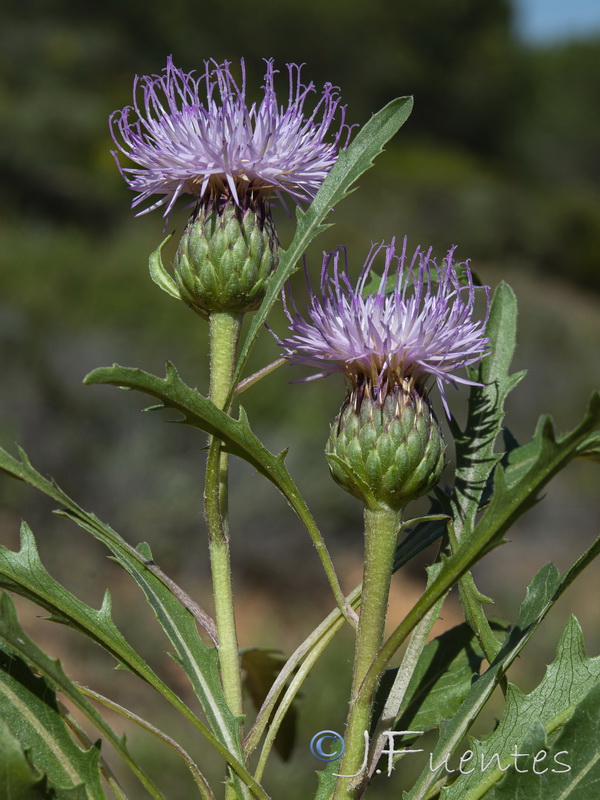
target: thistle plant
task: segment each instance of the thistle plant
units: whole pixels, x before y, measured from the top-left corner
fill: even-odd
[[[110,119],[111,132],[120,152],[140,166],[119,168],[130,188],[138,193],[132,204],[136,206],[154,195],[163,196],[145,211],[164,205],[167,216],[181,193],[194,196],[194,210],[181,239],[175,260],[174,280],[164,271],[158,252],[154,266],[159,284],[210,321],[210,398],[219,409],[228,407],[242,315],[260,305],[278,263],[278,241],[269,205],[272,194],[283,201],[284,192],[297,201],[312,198],[334,162],[344,127],[342,108],[340,128],[330,142],[326,137],[339,105],[338,91],[328,83],[310,116],[304,114],[304,105],[315,86],[301,83],[301,68],[289,63],[289,95],[287,108],[279,107],[274,86],[275,68],[272,60],[266,62],[263,102],[247,106],[245,64],[241,62],[242,80],[238,86],[227,63],[207,62],[200,78],[177,69],[169,57],[164,75],[135,79],[133,105],[114,113]],[[218,438],[211,444],[206,475],[205,510],[209,534],[221,671],[226,698],[234,715],[243,716],[238,650],[232,593],[227,514],[227,463]],[[141,83],[143,103],[136,98]]]
[[[504,542],[510,526],[536,503],[549,480],[575,458],[600,458],[600,399],[595,395],[581,423],[559,436],[548,416],[542,417],[531,442],[520,446],[505,426],[504,401],[524,375],[509,373],[516,338],[516,298],[505,282],[492,293],[450,249],[445,256],[395,243],[374,245],[359,270],[342,247],[324,256],[318,292],[310,288],[307,309],[299,311],[288,282],[332,212],[410,115],[412,99],[399,97],[352,133],[336,88],[327,83],[320,94],[301,80],[301,67],[288,65],[288,104],[277,103],[275,63],[267,61],[261,103],[247,103],[245,63],[236,79],[231,64],[207,61],[201,74],[181,72],[169,58],[164,73],[135,79],[133,104],[111,115],[118,166],[143,213],[160,208],[168,220],[180,196],[191,196],[189,216],[170,270],[162,261],[164,242],[149,256],[151,280],[210,327],[210,381],[205,395],[187,385],[169,362],[165,378],[117,365],[92,371],[83,382],[134,389],[155,399],[154,409],[177,411],[181,422],[209,435],[203,503],[213,584],[214,618],[160,569],[147,544],[134,546],[36,470],[26,454],[0,451],[0,469],[51,497],[65,516],[104,545],[142,591],[202,709],[191,708],[114,625],[108,591],[100,609],[91,608],[58,583],[42,565],[31,529],[23,522],[19,552],[0,547],[0,587],[37,603],[49,616],[93,640],[126,669],[161,695],[189,726],[169,736],[149,720],[89,687],[85,675],[70,676],[22,630],[8,593],[0,598],[0,782],[7,797],[103,800],[127,797],[109,762],[119,756],[140,783],[132,797],[171,798],[174,794],[129,747],[104,714],[104,708],[147,730],[178,755],[204,800],[292,797],[291,783],[279,795],[270,788],[270,758],[278,735],[309,673],[340,630],[348,626],[356,636],[345,729],[337,733],[322,719],[306,747],[325,768],[293,797],[345,800],[366,796],[376,783],[404,775],[404,760],[422,753],[419,736],[431,731],[431,751],[413,785],[402,783],[407,800],[501,800],[508,797],[595,798],[600,779],[597,741],[600,701],[600,659],[586,657],[579,625],[573,617],[562,635],[555,660],[536,689],[525,696],[506,675],[557,600],[600,551],[600,538],[561,576],[551,563],[533,577],[516,622],[493,621],[483,609],[491,600],[476,587],[470,568]],[[331,589],[333,609],[281,664],[268,655],[252,663],[266,689],[255,714],[241,700],[247,653],[240,658],[232,586],[228,497],[236,501],[235,486],[229,487],[228,456],[244,459],[279,490],[310,535]],[[287,468],[284,453],[274,454],[255,436],[243,407],[233,410],[241,390],[260,391],[276,368],[297,377],[297,365],[311,368],[310,380],[341,373],[346,383],[340,410],[323,442],[332,480],[364,505],[364,572],[362,584],[344,596],[335,566],[309,506]],[[434,544],[419,600],[386,639],[385,628],[392,575]],[[289,332],[275,331],[281,357],[251,376],[244,375],[249,356],[277,302],[282,302],[289,321]],[[503,689],[506,708],[490,736],[462,753],[461,744],[497,686]],[[448,593],[457,585],[465,622],[428,641]],[[189,723],[223,767],[213,786],[191,753]],[[281,248],[272,204],[284,205],[286,197],[296,204],[296,230],[285,250]],[[462,428],[452,415],[446,390],[460,384],[468,391]],[[410,517],[413,502],[428,495],[431,507],[425,516]],[[113,747],[109,757],[97,743],[98,735]],[[300,387],[290,387],[289,403],[297,403]],[[252,317],[240,347],[243,316]],[[404,644],[399,666],[390,666]]]

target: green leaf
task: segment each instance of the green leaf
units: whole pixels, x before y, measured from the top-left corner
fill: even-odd
[[[598,796],[598,786],[600,782],[600,749],[598,745],[600,732],[600,684],[596,683],[580,701],[562,731],[548,743],[547,731],[539,721],[533,726],[519,751],[532,754],[530,758],[518,759],[520,773],[513,769],[507,772],[501,783],[485,796],[486,800],[591,800]],[[543,750],[547,753],[546,758],[542,756]]]
[[[181,296],[173,279],[164,268],[161,256],[162,250],[174,234],[170,234],[149,257],[149,269],[150,275],[153,281],[157,285],[165,292],[176,299],[181,300]]]
[[[53,690],[43,678],[35,676],[20,658],[2,649],[0,653],[0,717],[4,719],[13,733],[28,749],[30,759],[37,769],[47,774],[50,784],[61,789],[72,789],[81,785],[85,786],[87,800],[106,800],[101,783],[99,767],[99,749],[95,746],[85,752],[74,742],[59,712]]]
[[[200,639],[193,617],[149,568],[152,560],[148,552],[140,553],[130,546],[108,526],[99,521],[96,517],[83,511],[54,484],[43,479],[28,463],[20,464],[0,450],[0,463],[6,471],[12,466],[11,473],[26,480],[62,502],[67,507],[59,513],[71,519],[108,547],[114,558],[134,579],[139,585],[176,650],[176,658],[188,676],[200,700],[215,734],[234,753],[242,754],[238,723],[228,709],[222,691],[217,669],[218,657],[214,648],[208,648]],[[55,618],[89,634],[119,658],[118,652],[126,652],[124,663],[134,665],[134,671],[148,679],[150,671],[119,633],[110,619],[110,602],[108,594],[102,609],[98,612],[86,607],[68,593],[46,573],[39,560],[31,532],[26,529],[22,532],[22,548],[17,558],[3,547],[0,551],[0,567],[5,566],[4,572],[9,578],[4,588],[17,590],[15,584],[20,582],[19,576],[12,585],[10,581],[10,567],[25,575],[26,596],[48,607],[62,594],[67,600],[71,613],[64,619],[58,608]],[[38,597],[40,584],[43,590],[43,598]],[[40,575],[44,576],[41,584],[37,583]],[[30,565],[34,568],[27,574]]]
[[[504,415],[504,404],[508,395],[523,377],[524,373],[511,375],[509,371],[516,344],[517,316],[516,298],[510,286],[502,282],[496,290],[492,299],[486,331],[490,339],[490,353],[475,367],[469,368],[469,378],[479,384],[471,387],[466,425],[463,432],[453,420],[452,426],[456,447],[456,465],[455,482],[449,503],[453,524],[449,531],[452,546],[455,551],[461,541],[468,541],[473,537],[476,517],[479,511],[487,502],[492,484],[492,471],[501,457],[495,450],[495,443],[501,428]],[[486,658],[492,662],[499,648],[480,603],[492,602],[478,591],[471,574],[467,572],[459,581],[460,600],[468,623],[476,633]]]
[[[47,776],[39,772],[30,762],[27,751],[23,747],[21,743],[13,734],[6,722],[0,716],[0,785],[4,800],[87,800],[88,796],[83,786],[67,789],[56,788],[48,785]]]
[[[478,675],[483,656],[479,649],[475,635],[467,624],[463,623],[445,632],[428,643],[424,649],[407,688],[406,695],[399,712],[397,723],[393,726],[397,730],[429,730],[438,726],[458,709],[469,691],[474,675]],[[396,670],[389,670],[392,678]]]
[[[496,290],[492,299],[486,332],[490,339],[491,353],[480,362],[479,367],[469,369],[469,378],[484,385],[471,387],[469,399],[467,421],[462,433],[454,423],[456,450],[456,471],[451,503],[454,512],[455,530],[458,540],[471,536],[476,515],[481,505],[483,493],[491,473],[502,454],[495,453],[495,441],[501,430],[506,397],[525,375],[524,371],[511,375],[509,371],[516,344],[517,314],[516,298],[509,284],[501,283]]]
[[[153,684],[155,676],[143,660],[127,642],[112,621],[110,595],[106,593],[101,610],[93,609],[75,597],[50,576],[41,563],[33,534],[24,522],[21,527],[21,546],[19,552],[13,552],[0,545],[0,586],[27,598],[50,612],[50,619],[59,622],[77,630],[96,642],[116,658],[118,662],[143,679]]]
[[[598,462],[600,459],[600,432],[596,432],[590,436],[579,448],[578,457]]]
[[[506,468],[499,466],[495,470],[494,494],[476,529],[479,532],[493,526],[501,533],[505,532],[515,520],[536,503],[539,492],[550,480],[572,460],[580,455],[581,448],[586,446],[590,436],[600,425],[600,395],[596,392],[591,399],[585,416],[581,423],[568,433],[557,437],[551,418],[546,415],[540,418],[534,437],[528,444],[515,448],[508,454]]]
[[[472,741],[470,747],[474,753],[473,765],[480,765],[482,756],[487,764],[491,754],[498,754],[500,766],[482,773],[478,766],[469,774],[460,775],[451,786],[445,789],[442,794],[444,800],[478,800],[495,783],[503,777],[503,769],[514,762],[511,756],[515,746],[522,743],[531,727],[539,721],[547,732],[554,731],[571,716],[575,706],[590,690],[600,682],[600,657],[589,659],[586,654],[582,631],[577,620],[572,616],[558,644],[556,659],[548,668],[545,677],[534,691],[525,696],[514,684],[509,684],[502,719],[491,735],[482,742]]]
[[[124,569],[130,573],[143,591],[159,622],[175,649],[175,659],[180,665],[189,679],[201,703],[212,730],[232,754],[242,758],[242,747],[240,734],[240,720],[231,713],[224,696],[219,675],[217,650],[206,646],[199,636],[194,619],[188,610],[181,605],[171,592],[161,581],[148,579],[148,573],[137,569],[134,565],[118,553],[113,557]],[[139,548],[145,559],[149,562],[153,561],[149,546],[145,544]]]
[[[323,223],[333,207],[350,193],[350,188],[362,174],[368,170],[387,142],[394,136],[410,115],[413,104],[412,97],[402,97],[391,102],[377,113],[363,126],[347,149],[340,152],[337,160],[307,211],[296,210],[297,226],[294,238],[288,249],[280,253],[280,264],[270,284],[264,300],[254,317],[240,353],[232,386],[236,387],[251,350],[265,322],[272,307],[279,297],[284,284],[297,268],[298,262],[314,238],[329,226]]]
[[[56,690],[60,690],[97,728],[107,739],[154,798],[161,800],[162,794],[140,768],[130,755],[124,737],[119,737],[111,728],[95,708],[81,693],[65,674],[59,661],[49,657],[32,642],[18,623],[14,606],[8,595],[3,593],[0,597],[0,640],[12,653],[17,655],[32,667],[50,683]]]
[[[52,618],[76,628],[99,643],[125,666],[154,687],[192,723],[232,767],[247,785],[252,786],[257,797],[267,797],[236,756],[235,752],[222,743],[232,738],[237,739],[237,734],[227,729],[215,736],[210,731],[167,685],[162,682],[121,635],[110,619],[110,600],[108,594],[100,612],[85,606],[46,573],[37,555],[31,555],[35,549],[34,537],[25,535],[25,543],[18,555],[0,547],[0,573],[5,575],[2,585],[33,600],[51,612]],[[0,448],[0,468],[11,476],[30,484],[62,504],[63,508],[59,513],[69,518],[104,544],[112,552],[115,559],[129,571],[145,591],[153,592],[159,605],[170,591],[152,570],[153,564],[94,515],[84,511],[55,483],[47,480],[33,468],[24,452],[20,451],[22,460],[18,461]],[[187,627],[181,645],[184,652],[178,655],[185,664],[195,648],[192,638],[201,642],[197,632],[191,634],[191,625]],[[171,594],[169,615],[173,618],[178,600]],[[193,620],[191,613],[185,609],[185,613]]]
[[[600,553],[600,536],[594,543],[561,578],[554,564],[548,564],[537,573],[527,590],[516,625],[507,637],[497,658],[484,674],[475,681],[461,706],[449,722],[442,723],[438,742],[432,756],[433,763],[437,765],[454,752],[507,670],[535,632],[550,609],[572,582]],[[417,780],[411,791],[405,794],[406,800],[425,800],[438,774],[431,771],[428,764]]]
[[[190,388],[180,379],[174,366],[169,362],[164,380],[138,369],[117,366],[97,369],[84,378],[84,384],[109,384],[138,390],[160,400],[162,405],[151,409],[167,408],[177,410],[183,417],[181,422],[197,428],[221,440],[226,451],[247,461],[272,482],[281,492],[304,524],[316,548],[339,606],[346,609],[344,597],[336,577],[333,565],[325,544],[309,509],[285,466],[284,461],[287,451],[274,455],[265,448],[251,430],[245,411],[240,406],[239,419],[233,419],[194,389]]]
[[[278,650],[253,648],[242,651],[241,658],[241,666],[244,673],[243,687],[247,690],[252,700],[253,706],[259,712],[274,682],[285,663],[285,659]],[[283,760],[288,761],[295,745],[296,733],[297,715],[295,706],[292,704],[285,715],[274,742],[275,748]],[[272,714],[274,714],[279,704],[275,704]]]
[[[52,800],[54,794],[53,790],[48,789],[45,777],[34,767],[30,763],[26,756],[21,743],[12,733],[5,721],[0,717],[0,786],[6,798],[17,800]]]

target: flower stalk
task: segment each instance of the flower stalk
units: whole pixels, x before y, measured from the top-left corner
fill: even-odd
[[[239,657],[232,588],[228,520],[228,470],[227,455],[221,451],[220,443],[213,439],[210,444],[205,483],[205,509],[209,540],[209,548],[219,648],[219,662],[225,696],[233,715],[242,716],[242,699]],[[231,387],[242,316],[226,312],[212,312],[210,318],[210,398],[217,407],[223,410]]]
[[[346,748],[339,769],[340,776],[334,795],[335,800],[355,797],[367,766],[363,766],[365,744],[364,730],[369,730],[372,713],[374,692],[364,690],[363,681],[383,643],[390,584],[402,511],[382,506],[376,509],[364,508],[365,546],[362,601],[355,650],[350,705],[345,735]]]

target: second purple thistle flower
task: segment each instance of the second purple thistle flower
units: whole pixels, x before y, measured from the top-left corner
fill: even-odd
[[[392,244],[373,246],[355,285],[349,280],[346,250],[338,250],[324,256],[319,295],[311,291],[305,319],[288,296],[285,304],[292,334],[280,342],[284,356],[294,363],[308,365],[318,370],[313,379],[339,372],[346,376],[351,389],[331,429],[326,451],[332,476],[341,486],[373,509],[384,507],[399,509],[430,490],[439,480],[444,464],[444,445],[441,430],[429,403],[428,382],[436,380],[446,412],[445,383],[474,383],[456,372],[477,362],[489,352],[489,341],[485,334],[487,310],[482,320],[475,317],[476,292],[483,292],[489,312],[488,287],[476,287],[467,264],[455,264],[453,247],[439,266],[432,258],[431,252],[418,249],[408,257],[406,239],[399,255]],[[372,272],[378,254],[384,255],[384,270],[380,278]]]
[[[285,356],[294,363],[315,367],[319,371],[308,380],[339,372],[347,376],[353,389],[369,384],[371,392],[382,401],[393,387],[409,381],[423,394],[429,379],[436,379],[446,410],[445,383],[473,383],[456,372],[480,360],[490,350],[485,331],[487,312],[482,320],[475,317],[476,292],[484,292],[489,310],[488,286],[475,286],[467,264],[454,264],[454,247],[447,254],[440,266],[433,260],[431,250],[418,249],[408,257],[406,239],[398,255],[394,239],[390,245],[372,246],[355,286],[350,282],[346,250],[342,248],[324,256],[319,295],[311,291],[305,320],[291,299],[285,304],[292,335],[282,341]],[[379,280],[373,271],[374,263],[381,253],[384,257],[383,274]]]

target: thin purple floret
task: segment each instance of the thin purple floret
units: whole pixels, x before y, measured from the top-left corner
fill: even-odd
[[[347,254],[343,248],[324,255],[319,295],[311,290],[305,320],[289,296],[285,300],[285,309],[290,322],[291,336],[280,341],[284,350],[283,355],[293,363],[307,365],[318,370],[309,380],[340,372],[347,375],[356,386],[367,380],[378,392],[409,380],[422,391],[431,377],[437,382],[447,414],[448,410],[444,389],[445,384],[471,384],[475,382],[456,374],[460,370],[477,362],[489,353],[489,339],[484,335],[489,311],[489,286],[475,286],[467,264],[461,264],[461,280],[454,262],[454,247],[450,250],[439,267],[432,258],[431,251],[417,249],[411,259],[407,257],[406,238],[400,255],[396,255],[395,242],[373,246],[354,287],[348,276]],[[383,274],[375,291],[366,292],[365,288],[370,277],[376,257],[383,252],[385,258]],[[488,303],[484,319],[475,319],[475,300],[478,292],[483,292]]]
[[[164,205],[167,217],[179,195],[189,194],[198,199],[227,197],[240,206],[248,194],[275,195],[283,202],[284,192],[298,202],[311,200],[335,162],[344,132],[349,136],[350,130],[344,122],[345,107],[340,106],[339,90],[328,82],[310,115],[304,112],[306,100],[315,90],[314,83],[302,84],[300,66],[288,63],[289,91],[287,105],[278,104],[274,84],[277,71],[272,60],[266,60],[262,102],[247,107],[245,63],[241,59],[241,82],[236,82],[228,62],[206,61],[204,73],[199,76],[176,69],[170,56],[161,75],[135,77],[133,93],[133,104],[113,113],[109,121],[112,137],[118,150],[113,153],[125,182],[137,194],[131,206],[136,207],[156,196],[160,198],[138,213],[143,214]],[[340,108],[338,132],[328,141],[328,135]],[[121,165],[119,153],[137,166]]]

